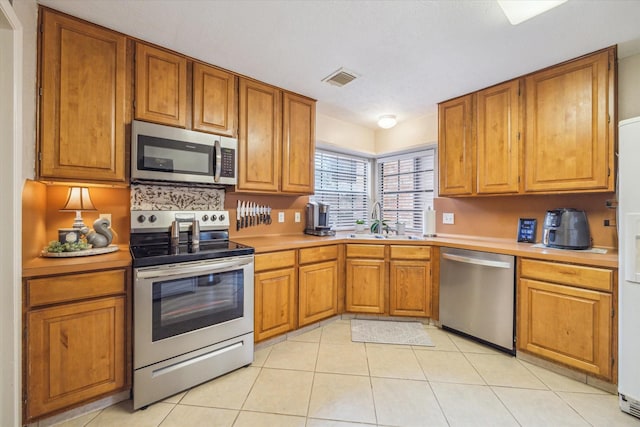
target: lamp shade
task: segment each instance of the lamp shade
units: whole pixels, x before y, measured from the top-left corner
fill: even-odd
[[[94,205],[90,197],[89,190],[87,187],[70,187],[69,190],[66,202],[62,209],[60,209],[61,212],[82,211],[93,211],[97,210]]]
[[[395,115],[382,115],[384,116],[380,116],[377,123],[379,127],[384,128],[382,129],[387,129],[391,128],[395,126],[397,122],[396,117]]]
[[[76,215],[74,220],[73,227],[75,229],[83,229],[85,225],[82,220],[81,211],[93,211],[97,210],[92,203],[89,193],[89,189],[86,187],[70,187],[65,205],[59,210],[62,212],[75,212]]]

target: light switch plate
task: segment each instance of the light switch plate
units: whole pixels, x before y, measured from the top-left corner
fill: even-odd
[[[454,213],[443,213],[443,224],[454,224]]]
[[[301,216],[300,212],[295,212],[294,216],[294,220],[297,224],[298,223],[301,221]]]
[[[283,212],[279,212],[278,215],[278,222],[280,223],[284,223],[285,221],[285,213]]]

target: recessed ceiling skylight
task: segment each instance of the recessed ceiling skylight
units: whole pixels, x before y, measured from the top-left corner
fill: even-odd
[[[497,0],[497,2],[513,26],[516,25],[543,13],[566,2],[568,0]]]

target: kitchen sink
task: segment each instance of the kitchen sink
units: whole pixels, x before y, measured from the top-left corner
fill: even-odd
[[[388,235],[378,234],[349,234],[347,237],[351,239],[356,239],[379,240],[424,240],[423,236],[407,235],[398,235],[392,234]]]

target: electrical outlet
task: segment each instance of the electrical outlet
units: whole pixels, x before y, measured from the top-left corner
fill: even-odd
[[[443,224],[454,224],[454,213],[443,213],[443,220],[442,218]]]
[[[285,221],[285,213],[283,212],[279,212],[278,215],[278,222],[280,223],[284,223]]]
[[[301,221],[301,216],[300,212],[295,212],[294,216],[294,220],[297,224],[298,223]]]
[[[112,223],[112,217],[110,213],[101,213],[103,214],[99,214],[99,218],[103,218],[108,220],[111,225]]]

